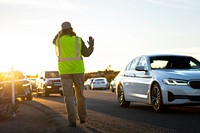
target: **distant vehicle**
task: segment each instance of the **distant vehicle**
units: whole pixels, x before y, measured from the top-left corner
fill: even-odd
[[[103,77],[98,77],[100,78],[94,78],[91,84],[91,88],[92,90],[99,89],[108,89],[109,86],[107,85],[109,85],[107,79]]]
[[[32,100],[32,94],[31,87],[31,83],[26,79],[25,78],[22,72],[18,71],[15,71],[14,74],[14,86],[15,94],[15,98],[21,98],[21,100]],[[11,76],[11,72],[2,72],[1,74],[0,72],[1,77],[0,88],[0,97],[3,98],[11,98],[12,96],[12,87]]]
[[[32,88],[32,90],[31,88],[32,92],[36,92],[37,90],[36,82],[36,78],[27,78],[27,80],[29,80],[31,84]]]
[[[121,107],[128,107],[130,104],[130,102],[144,103],[148,104],[152,106],[154,111],[160,112],[166,109],[166,107],[174,105],[200,105],[200,62],[196,59],[190,56],[180,55],[164,54],[159,55],[143,55],[136,58],[130,61],[125,68],[125,69],[120,72],[116,77],[116,96]]]
[[[110,88],[111,92],[115,92],[116,86],[116,81],[114,80],[112,80],[110,84]]]
[[[91,88],[91,84],[94,78],[88,78],[84,83],[84,87],[86,90],[90,90]]]
[[[37,80],[37,94],[38,96],[42,96],[42,95],[46,97],[47,97],[52,93],[60,93],[61,96],[63,96],[63,89],[61,83],[61,79],[59,74],[58,71],[42,71]]]

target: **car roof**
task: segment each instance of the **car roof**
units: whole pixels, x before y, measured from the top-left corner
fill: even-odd
[[[93,78],[93,80],[100,79],[107,79],[104,77],[96,77],[98,78]]]
[[[190,57],[192,56],[181,54],[143,54],[145,55],[140,55],[143,56],[148,57],[161,56],[181,56],[186,57]],[[139,57],[140,57],[140,56],[139,56]]]

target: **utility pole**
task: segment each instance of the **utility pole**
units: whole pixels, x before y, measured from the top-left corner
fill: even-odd
[[[12,98],[13,112],[13,117],[15,117],[15,115],[16,115],[14,110],[15,106],[15,94],[14,81],[14,68],[12,65],[11,72],[11,80],[12,94]]]

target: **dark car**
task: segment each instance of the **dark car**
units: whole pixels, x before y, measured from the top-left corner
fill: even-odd
[[[15,71],[17,72],[14,72],[14,76],[13,80],[14,86],[13,85],[15,92],[14,90],[15,94],[15,98],[21,98],[23,100],[32,100],[32,98],[31,83],[26,79],[24,79],[23,73],[19,71]],[[2,72],[4,73],[0,73],[0,97],[2,98],[6,97],[7,98],[12,97],[12,85],[11,72]]]
[[[59,71],[43,71],[39,76],[37,82],[37,94],[38,96],[42,96],[42,95],[47,97],[50,95],[48,94],[55,93],[60,93],[61,96],[63,96],[63,94],[60,76],[58,72]]]

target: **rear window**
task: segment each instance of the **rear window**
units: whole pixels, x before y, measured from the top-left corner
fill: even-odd
[[[100,82],[105,81],[105,79],[95,79],[95,82]]]

